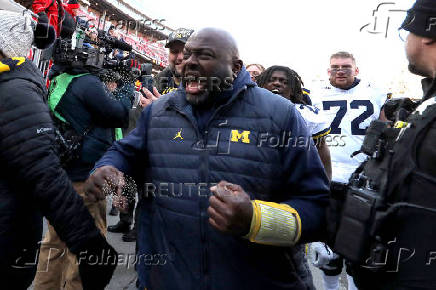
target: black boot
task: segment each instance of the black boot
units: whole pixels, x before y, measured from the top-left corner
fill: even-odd
[[[116,207],[112,206],[111,211],[110,209],[109,215],[113,216],[117,216],[119,213],[119,211]]]
[[[116,224],[111,226],[108,226],[107,230],[110,232],[117,233],[125,233],[129,232],[130,228],[130,224],[125,223],[125,222],[120,221]]]
[[[136,229],[134,228],[132,229],[127,233],[126,233],[122,236],[122,240],[125,242],[132,242],[136,241]]]

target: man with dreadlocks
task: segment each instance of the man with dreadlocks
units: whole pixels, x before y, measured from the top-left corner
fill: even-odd
[[[323,162],[327,175],[331,180],[331,170],[330,153],[324,138],[330,131],[330,125],[327,120],[318,109],[307,104],[307,94],[302,90],[303,83],[301,77],[293,70],[285,66],[271,66],[260,75],[258,81],[258,85],[276,94],[280,95],[296,104],[296,108],[305,120],[309,131],[316,144],[322,162]],[[306,285],[308,289],[315,289],[312,279],[312,276],[305,257],[305,249],[304,245],[294,246],[295,250],[296,264],[299,276]]]
[[[276,94],[278,94],[298,105],[296,107],[297,109],[305,120],[317,147],[321,159],[324,165],[327,174],[330,180],[331,178],[331,166],[329,150],[324,138],[330,131],[330,125],[328,121],[319,110],[315,107],[307,105],[309,101],[307,95],[303,90],[303,83],[301,77],[293,70],[285,66],[271,66],[260,75],[258,81],[258,85]]]

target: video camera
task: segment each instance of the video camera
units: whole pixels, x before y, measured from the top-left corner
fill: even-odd
[[[98,42],[96,43],[95,44],[101,47],[104,47],[107,54],[111,53],[114,49],[119,49],[125,51],[132,51],[132,46],[125,42],[119,40],[111,36],[106,32],[102,30],[98,30]]]
[[[92,40],[87,34],[89,30],[89,20],[86,21],[78,17],[76,21],[76,28],[71,38],[61,38],[57,40],[53,57],[55,63],[70,67],[92,67],[114,69],[127,69],[131,68],[130,63],[130,59],[134,58],[134,54],[129,55],[129,60],[124,59],[119,61],[110,57],[110,53],[115,49],[118,49],[126,51],[132,51],[132,46],[124,42],[110,36],[104,31],[98,31],[98,35],[96,40]]]

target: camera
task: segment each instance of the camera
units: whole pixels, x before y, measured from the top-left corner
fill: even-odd
[[[76,21],[76,26],[71,38],[61,38],[56,41],[53,57],[54,62],[68,67],[92,67],[103,68],[103,67],[111,69],[120,67],[129,68],[128,61],[123,60],[118,62],[113,60],[109,56],[114,49],[118,49],[126,51],[132,51],[132,46],[124,42],[107,35],[107,33],[103,31],[99,30],[97,40],[93,41],[85,34],[89,29],[88,21],[83,20],[78,17]],[[87,46],[84,45],[86,42]]]
[[[153,83],[152,68],[152,64],[148,63],[145,63],[141,65],[141,75],[139,79],[140,82],[142,83],[143,87],[147,88],[152,94],[153,92]]]
[[[351,186],[348,190],[342,214],[342,217],[336,237],[334,247],[337,253],[341,255],[351,262],[362,264],[366,262],[369,257],[370,250],[373,239],[371,235],[371,228],[375,219],[376,213],[376,208],[380,197],[379,193],[370,189]]]
[[[132,46],[109,35],[104,31],[102,30],[98,30],[98,40],[95,44],[101,47],[104,47],[108,55],[114,49],[119,49],[125,51],[132,51]]]

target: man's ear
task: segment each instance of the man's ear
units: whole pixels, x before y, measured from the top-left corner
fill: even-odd
[[[355,71],[355,75],[356,77],[359,73],[359,69],[360,68],[356,67]]]
[[[239,59],[234,59],[232,62],[233,66],[232,69],[233,73],[237,75],[241,70],[243,66],[243,61]]]

